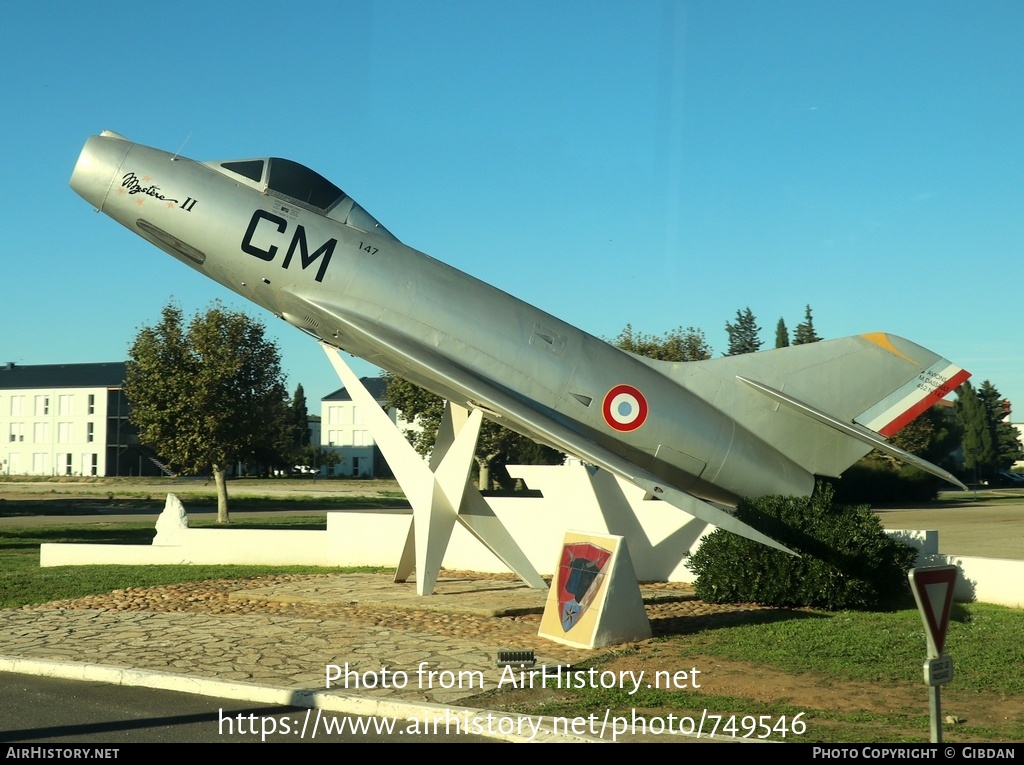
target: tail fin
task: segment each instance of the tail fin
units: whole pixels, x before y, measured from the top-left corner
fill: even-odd
[[[886,440],[966,380],[971,374],[932,352],[905,339],[881,332],[719,359],[678,364],[650,363],[719,409],[731,413],[746,428],[812,473],[835,477],[874,447],[961,486],[951,474],[891,445]]]
[[[883,400],[876,403],[857,417],[855,421],[888,438],[892,436],[970,377],[970,373],[944,359],[940,358]],[[892,337],[882,333],[861,336],[896,355],[902,355],[892,344]]]

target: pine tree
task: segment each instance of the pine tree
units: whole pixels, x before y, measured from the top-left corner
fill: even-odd
[[[751,310],[748,306],[744,311],[737,310],[736,323],[726,322],[725,328],[729,338],[728,350],[724,355],[729,356],[755,352],[759,350],[762,344],[759,335],[761,328],[757,326],[756,320]]]
[[[300,382],[297,386],[290,405],[289,420],[291,441],[294,446],[301,448],[310,445],[309,419],[307,405],[303,387]]]
[[[991,438],[995,455],[993,470],[1005,470],[1012,466],[1015,461],[1022,459],[1021,446],[1016,429],[1007,421],[1010,414],[1010,405],[990,381],[985,380],[977,392],[977,396],[983,407]]]
[[[776,333],[775,348],[782,348],[790,346],[789,333],[783,318],[780,318],[777,324]]]
[[[964,464],[966,469],[978,475],[987,476],[995,470],[996,456],[985,406],[969,382],[964,382],[957,390],[956,407],[964,428],[963,440]]]
[[[822,338],[818,336],[814,328],[811,308],[809,304],[806,307],[804,321],[797,325],[794,335],[793,341],[793,345],[807,344],[820,341]]]

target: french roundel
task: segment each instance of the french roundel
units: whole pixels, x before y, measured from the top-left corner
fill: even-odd
[[[614,429],[623,432],[628,432],[638,429],[646,420],[648,413],[648,404],[642,393],[637,389],[629,385],[622,384],[614,387],[604,397],[602,412],[606,423]]]

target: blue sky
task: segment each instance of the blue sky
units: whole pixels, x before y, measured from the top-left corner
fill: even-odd
[[[703,328],[717,355],[726,349],[725,322],[749,305],[770,348],[780,316],[792,331],[810,303],[818,333],[828,338],[882,330],[909,337],[995,384],[1024,417],[1024,335],[1019,324],[1024,188],[1024,6],[1018,2],[559,2],[363,2],[336,3],[9,3],[0,35],[3,146],[3,361],[25,364],[121,360],[139,325],[153,323],[172,295],[190,314],[217,298],[261,316],[281,348],[290,388],[301,382],[313,401],[340,386],[314,341],[190,270],[92,210],[66,185],[83,142],[103,129],[200,160],[283,155],[309,165],[346,190],[402,240],[597,335],[613,337],[627,324],[658,335],[679,325]]]

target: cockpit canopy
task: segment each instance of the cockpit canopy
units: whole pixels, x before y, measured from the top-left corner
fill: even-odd
[[[393,239],[397,239],[362,207],[335,185],[316,172],[294,161],[281,158],[269,158],[205,163],[209,166],[260,191],[300,205],[347,225]]]

